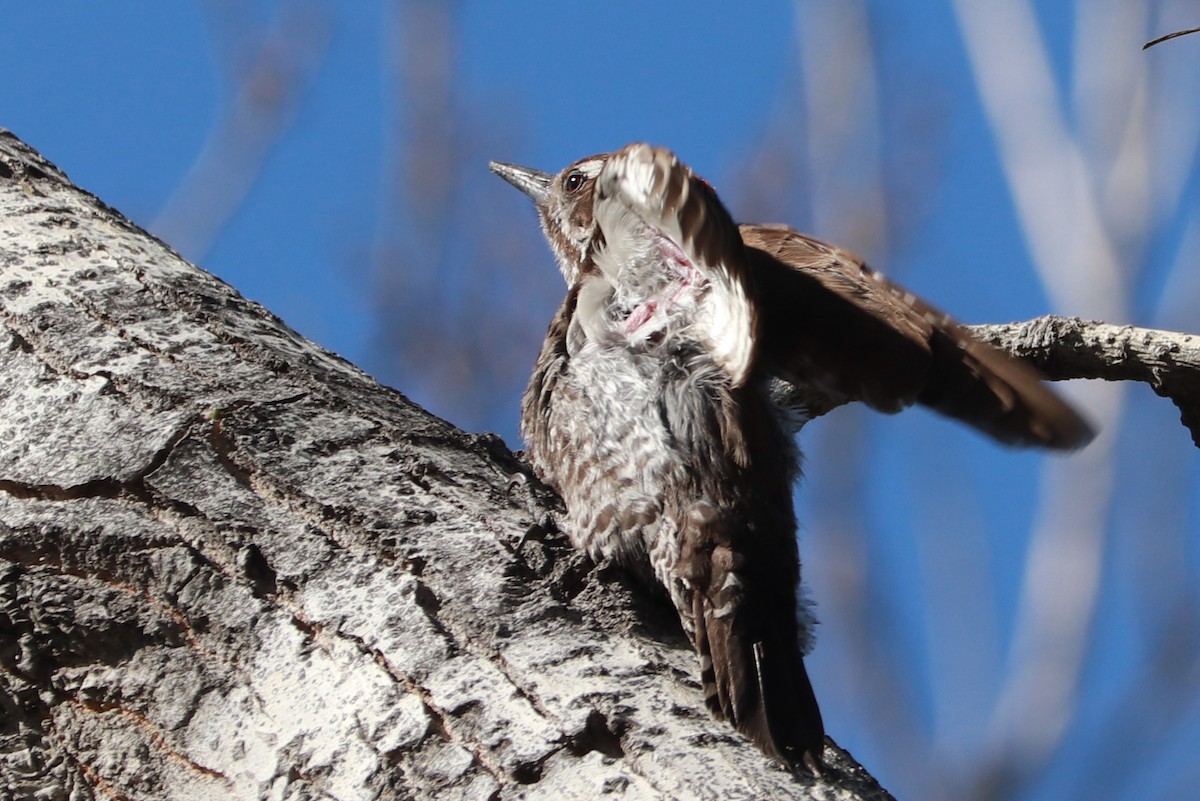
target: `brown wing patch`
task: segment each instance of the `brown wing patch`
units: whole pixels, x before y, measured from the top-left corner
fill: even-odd
[[[762,324],[761,351],[768,369],[795,384],[814,386],[836,402],[859,400],[883,412],[893,412],[917,402],[969,424],[1006,444],[1075,448],[1092,439],[1089,424],[1047,387],[1035,369],[971,337],[952,318],[863,264],[856,256],[781,226],[742,226],[741,231],[760,291]]]

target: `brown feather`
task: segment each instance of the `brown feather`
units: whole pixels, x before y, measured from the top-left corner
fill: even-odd
[[[741,230],[759,290],[762,335],[759,346],[768,369],[791,382],[821,389],[834,404],[857,399],[888,414],[918,402],[946,415],[964,421],[1004,443],[1067,449],[1082,446],[1094,436],[1089,424],[1045,385],[1035,369],[973,338],[950,317],[872,270],[854,255],[784,227],[742,225]]]
[[[773,515],[762,515],[748,536],[744,521],[726,519],[711,507],[703,510],[694,509],[682,541],[688,544],[680,558],[680,569],[692,588],[691,611],[695,647],[701,658],[701,678],[706,703],[714,717],[727,720],[758,745],[763,752],[794,767],[819,764],[823,747],[823,723],[797,642],[795,587],[799,578],[793,533],[786,543],[783,539],[792,527]]]

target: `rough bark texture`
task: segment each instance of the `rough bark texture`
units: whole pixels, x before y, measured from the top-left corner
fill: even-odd
[[[612,571],[594,569],[539,524],[554,503],[496,438],[465,434],[308,341],[90,196],[12,135],[0,131],[0,798],[234,799],[491,798],[755,798],[887,799],[888,795],[843,752],[831,746],[824,780],[793,776],[771,765],[748,742],[704,712],[695,661],[670,608],[625,586]]]
[[[1030,361],[1052,380],[1079,379],[1130,380],[1148,383],[1158,395],[1170,399],[1180,410],[1182,423],[1189,431],[1195,444],[1200,448],[1200,336],[1069,318],[1048,316],[1024,322],[969,327],[981,339]]]

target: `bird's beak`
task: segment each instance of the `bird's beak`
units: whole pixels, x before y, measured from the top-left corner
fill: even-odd
[[[521,191],[532,199],[536,206],[543,208],[547,205],[549,197],[549,186],[554,176],[534,169],[511,164],[492,161],[488,163],[491,171]]]

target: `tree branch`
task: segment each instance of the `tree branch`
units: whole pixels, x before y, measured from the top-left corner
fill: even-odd
[[[1191,434],[1193,443],[1200,447],[1200,336],[1053,316],[1046,316],[1019,323],[967,326],[972,333],[984,341],[1031,362],[1050,380],[1099,379],[1110,381],[1137,381],[1147,383],[1158,395],[1170,399],[1180,410],[1182,423]]]

